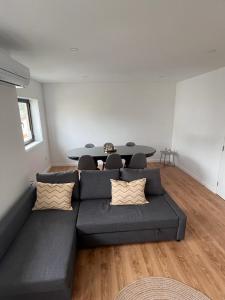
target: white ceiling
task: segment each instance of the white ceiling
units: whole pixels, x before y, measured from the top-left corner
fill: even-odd
[[[42,82],[113,81],[152,80],[180,80],[221,67],[225,65],[225,0],[0,0],[0,46],[10,52],[12,56],[30,68],[32,77]],[[72,53],[70,49],[74,47],[80,48],[78,52]]]

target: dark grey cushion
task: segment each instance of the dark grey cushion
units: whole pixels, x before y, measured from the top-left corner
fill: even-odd
[[[64,183],[68,183],[75,182],[75,184],[73,192],[73,200],[79,199],[79,175],[78,171],[74,171],[72,172],[65,172],[47,173],[37,173],[36,178],[37,181],[39,182],[57,184]]]
[[[86,171],[86,170],[81,172],[80,179],[80,186],[81,190],[80,193],[80,198],[81,200],[88,199],[94,199],[111,198],[111,184],[110,179],[113,179],[118,180],[119,178],[119,170],[106,170],[102,171],[96,170],[90,170]]]
[[[35,188],[31,187],[30,187],[19,199],[13,206],[10,210],[0,221],[0,260],[6,252],[11,243],[13,242],[16,236],[21,228],[28,218],[31,213],[32,208],[36,197],[36,193]]]
[[[59,291],[66,289],[71,285],[75,247],[75,211],[45,210],[47,211],[34,211],[30,216],[4,258],[0,263],[0,295],[3,296],[17,295],[33,293],[41,293]]]
[[[153,229],[156,228],[163,228],[178,227],[178,217],[167,201],[164,194],[161,196],[151,196],[150,203],[143,205],[110,206],[110,199],[87,200],[81,201],[77,223],[78,234],[88,234],[125,231]]]
[[[150,168],[142,169],[133,169],[123,168],[125,169],[121,169],[121,179],[127,181],[131,181],[142,178],[146,178],[145,194],[148,195],[161,195],[165,192],[161,184],[160,169],[148,169]]]

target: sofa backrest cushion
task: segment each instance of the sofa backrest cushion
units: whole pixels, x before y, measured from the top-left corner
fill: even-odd
[[[0,260],[4,255],[7,251],[9,247],[15,239],[18,233],[30,215],[32,211],[32,208],[34,204],[36,196],[36,189],[33,187],[29,187],[27,191],[21,196],[0,221]]]
[[[105,170],[101,171],[97,170],[83,170],[85,171],[81,171],[80,178],[80,198],[81,200],[90,199],[106,199],[106,198],[110,199],[111,197],[111,184],[110,179],[113,179],[118,180],[120,175],[119,170]]]
[[[78,171],[74,171],[72,172],[65,172],[47,173],[37,173],[36,178],[36,179],[38,182],[55,184],[68,183],[75,182],[75,184],[72,197],[72,201],[80,199],[79,198],[79,175]]]
[[[143,169],[133,169],[125,168],[120,170],[121,174],[121,179],[126,181],[130,181],[135,180],[142,178],[146,178],[145,194],[148,195],[160,195],[164,194],[164,190],[161,184],[160,170],[159,168],[155,169],[151,169],[147,168]]]

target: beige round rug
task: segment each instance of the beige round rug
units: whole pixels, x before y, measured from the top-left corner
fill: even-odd
[[[147,278],[143,278],[136,281],[130,284],[121,291],[115,300],[209,300],[211,299],[200,292],[180,282],[173,279],[160,277],[149,277]]]

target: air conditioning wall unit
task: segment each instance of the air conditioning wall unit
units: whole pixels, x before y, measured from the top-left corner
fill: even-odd
[[[30,73],[28,68],[19,63],[8,55],[8,54],[1,50],[0,53],[0,82],[10,84],[12,85],[24,87],[28,85],[30,80]]]

